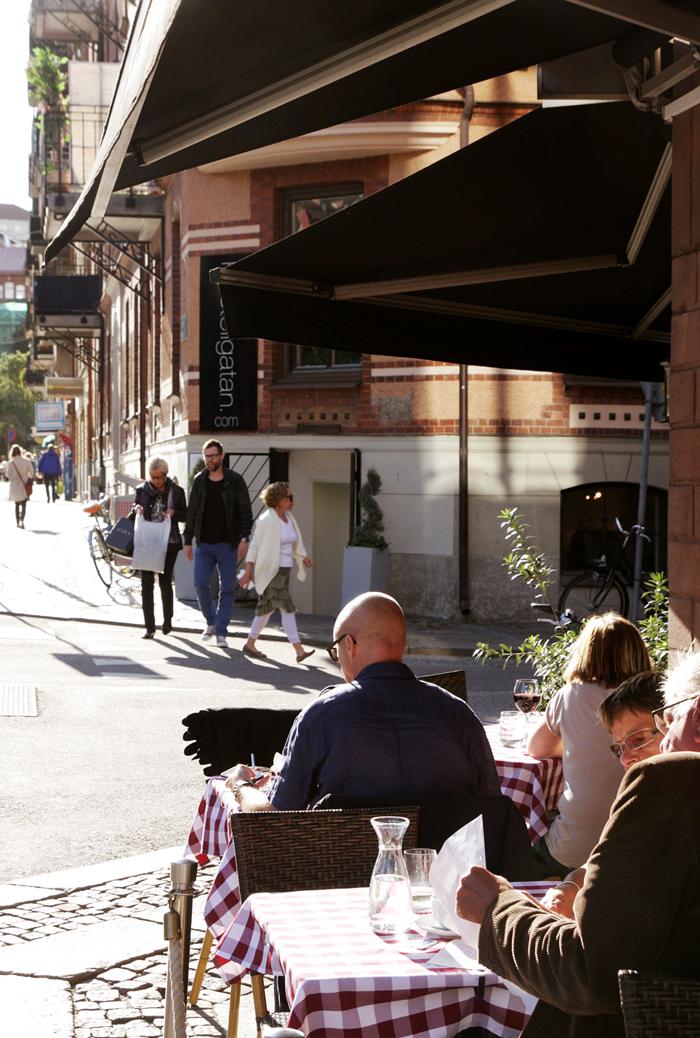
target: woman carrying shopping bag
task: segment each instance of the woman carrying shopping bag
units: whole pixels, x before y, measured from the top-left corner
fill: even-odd
[[[307,557],[299,528],[291,513],[293,498],[289,484],[285,482],[276,482],[268,486],[260,496],[267,508],[257,521],[246,558],[246,567],[238,585],[245,589],[254,579],[259,598],[255,617],[242,652],[256,658],[265,658],[265,654],[255,647],[255,642],[273,612],[279,608],[283,628],[295,650],[297,663],[302,663],[314,650],[305,651],[300,641],[294,614],[296,610],[289,589],[291,568],[294,560],[297,564],[297,576],[300,581],[306,580],[305,567],[313,566],[313,561]]]
[[[184,491],[168,477],[168,464],[163,458],[153,458],[149,464],[149,479],[136,489],[132,517],[146,523],[169,523],[169,532],[162,572],[158,573],[163,612],[162,634],[169,634],[172,628],[173,606],[173,572],[177,555],[183,545],[178,523],[186,520],[186,501]],[[154,570],[141,568],[142,603],[146,632],[143,637],[150,640],[154,637],[156,629],[154,606]],[[135,531],[135,543],[138,538]]]
[[[6,466],[6,470],[9,481],[9,500],[14,501],[15,507],[16,527],[24,529],[24,522],[27,502],[32,491],[32,481],[35,474],[33,465],[30,459],[23,455],[22,449],[17,443],[11,447],[10,458]]]

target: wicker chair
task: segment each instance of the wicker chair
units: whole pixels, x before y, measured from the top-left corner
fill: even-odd
[[[418,679],[430,682],[439,686],[466,702],[468,701],[466,671],[464,670],[457,670],[448,672],[426,675],[420,675]]]
[[[410,823],[404,839],[404,847],[416,847],[420,811],[416,806],[392,806],[363,810],[269,812],[232,814],[230,818],[242,901],[255,892],[278,892],[345,887],[368,886],[377,853],[377,839],[369,820],[377,814],[397,814],[409,818]],[[278,1023],[268,1012],[262,974],[251,974],[254,1002],[258,1031]],[[241,985],[235,982],[231,987],[228,1038],[236,1038]]]
[[[253,754],[257,764],[268,766],[272,763],[275,752],[281,750],[294,720],[300,711],[251,708],[223,708],[200,710],[183,718],[182,723],[186,729],[182,739],[188,743],[183,752],[200,762],[206,776],[220,775],[223,771],[237,763],[249,761]]]
[[[627,1038],[696,1038],[700,1033],[700,979],[626,970],[621,970],[618,974],[620,996]]]

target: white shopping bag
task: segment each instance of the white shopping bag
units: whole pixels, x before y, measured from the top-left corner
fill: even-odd
[[[160,573],[164,571],[165,558],[171,529],[171,522],[169,518],[161,522],[148,521],[138,513],[135,518],[133,564],[134,569],[150,571]]]

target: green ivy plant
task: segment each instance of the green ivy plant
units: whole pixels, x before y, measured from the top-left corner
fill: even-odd
[[[361,510],[361,522],[355,529],[349,541],[348,546],[375,548],[381,551],[387,550],[388,544],[384,536],[385,527],[383,513],[381,508],[376,500],[376,496],[381,489],[382,481],[376,469],[372,467],[367,470],[366,478],[360,490],[359,499]]]
[[[517,508],[504,508],[497,516],[510,549],[501,561],[512,580],[521,580],[534,591],[533,605],[544,613],[553,633],[546,636],[532,633],[517,647],[502,643],[496,646],[483,642],[478,643],[472,655],[483,663],[487,660],[498,660],[503,666],[529,664],[540,683],[542,694],[540,709],[544,708],[554,693],[565,684],[564,672],[568,663],[571,647],[579,633],[576,625],[559,616],[551,591],[555,582],[553,569],[547,564],[544,554],[537,550],[529,526]],[[639,624],[640,633],[646,642],[655,667],[665,672],[668,655],[668,587],[665,575],[652,572],[645,582],[642,598],[644,617]]]

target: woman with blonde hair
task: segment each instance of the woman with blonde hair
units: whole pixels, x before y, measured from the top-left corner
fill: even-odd
[[[313,561],[307,556],[299,528],[291,513],[294,497],[288,482],[275,482],[266,487],[260,496],[268,509],[257,519],[246,558],[245,571],[238,584],[245,589],[253,579],[259,597],[256,614],[242,653],[257,658],[266,658],[264,653],[256,648],[255,642],[274,611],[280,610],[282,627],[295,650],[297,663],[301,663],[312,654],[314,650],[305,651],[300,641],[294,614],[296,610],[289,590],[292,562],[297,562],[297,576],[300,581],[305,580],[305,567],[313,566]]]
[[[558,812],[545,836],[538,840],[534,848],[544,876],[563,876],[586,861],[602,830],[622,777],[620,765],[609,749],[609,734],[600,720],[599,707],[608,694],[629,677],[653,669],[647,649],[637,629],[630,621],[613,612],[589,618],[573,645],[565,674],[566,684],[549,701],[542,721],[530,737],[527,751],[536,758],[562,757],[564,788],[558,804]]]
[[[13,444],[10,453],[10,458],[6,465],[6,470],[9,481],[9,499],[15,503],[15,515],[17,527],[23,529],[27,503],[31,489],[27,493],[27,486],[33,480],[35,473],[33,464],[29,457],[23,454],[22,449],[18,444]]]

